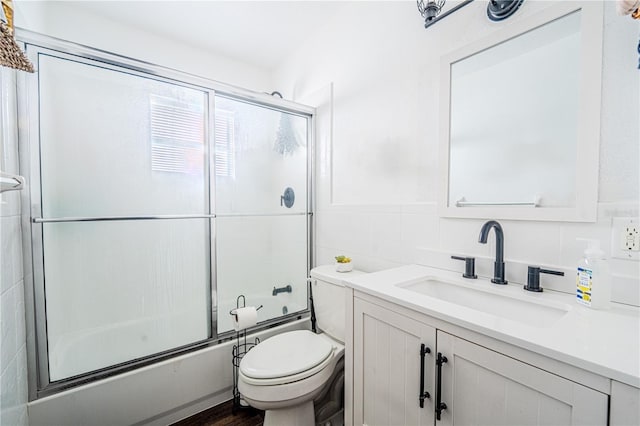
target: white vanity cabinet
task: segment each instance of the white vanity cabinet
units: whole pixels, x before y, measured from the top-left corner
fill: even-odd
[[[578,426],[595,425],[607,425],[608,405],[608,395],[605,394],[494,351],[441,331],[437,331],[437,352],[448,361],[442,364],[441,381],[442,401],[447,407],[441,414],[441,425],[572,425]]]
[[[360,299],[354,299],[353,310],[354,339],[353,352],[353,424],[380,425],[433,425],[434,419],[433,399],[435,382],[433,364],[436,339],[436,329],[428,325],[379,306]]]
[[[547,371],[497,351],[469,340],[469,333],[465,339],[452,335],[444,322],[366,295],[361,298],[356,290],[352,299],[352,318],[347,318],[347,324],[353,324],[352,334],[348,333],[347,345],[352,344],[352,350],[347,350],[347,362],[352,372],[352,383],[346,388],[354,393],[346,398],[348,404],[346,423],[357,425],[536,425],[607,425],[609,395],[575,382]],[[436,405],[439,398],[446,407],[440,412],[440,419],[436,419]],[[428,393],[421,408],[419,398],[422,391]],[[422,344],[431,350],[423,358],[421,352]],[[436,359],[447,359],[438,368]]]

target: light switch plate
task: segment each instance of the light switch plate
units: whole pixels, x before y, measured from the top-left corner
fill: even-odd
[[[612,257],[621,259],[636,260],[640,260],[640,218],[622,217],[614,217],[612,220],[612,245],[611,249]]]

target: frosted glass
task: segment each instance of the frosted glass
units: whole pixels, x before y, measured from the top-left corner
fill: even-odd
[[[236,299],[240,294],[245,295],[247,304],[255,306],[264,305],[258,312],[258,322],[281,316],[285,307],[288,314],[307,309],[307,218],[303,215],[298,216],[242,217],[216,219],[217,248],[216,257],[218,308],[218,333],[232,330],[232,319],[228,312],[236,306]],[[272,295],[273,287],[292,286],[292,293],[280,293],[276,296]]]
[[[307,118],[231,99],[216,97],[215,106],[216,128],[216,214],[241,213],[285,213],[306,211],[307,185]],[[290,208],[281,205],[281,197],[288,186],[295,190],[295,204]],[[226,146],[230,158],[223,158],[222,150]]]
[[[42,205],[44,217],[174,214],[200,214],[208,212],[206,148],[207,93],[176,85],[63,59],[41,55],[39,61],[40,120]]]
[[[216,337],[216,333],[232,330],[230,313],[239,294],[246,294],[248,304],[265,305],[258,315],[260,321],[307,309],[307,148],[308,118],[235,100],[216,98],[215,122],[209,123],[209,93],[128,73],[41,54],[39,60],[40,165],[43,218],[188,214],[247,215],[215,218],[215,241],[209,227],[213,220],[199,219],[48,223],[35,225],[42,227],[47,344],[50,381],[59,381]],[[212,301],[211,242],[216,244],[217,288]],[[281,205],[281,196],[287,187],[294,188],[296,199],[292,209]],[[293,292],[272,296],[273,287],[293,286]],[[214,308],[218,315],[218,330],[212,330]],[[210,130],[216,144],[209,148]],[[254,213],[271,216],[250,216]]]
[[[171,220],[116,222],[88,222],[43,224],[43,236],[48,348],[51,381],[59,380],[210,338],[209,251],[209,219]]]

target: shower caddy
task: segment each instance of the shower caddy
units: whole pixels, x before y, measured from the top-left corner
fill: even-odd
[[[232,413],[235,414],[238,410],[250,408],[250,406],[245,402],[241,404],[241,396],[238,387],[238,378],[240,363],[245,354],[260,342],[259,338],[256,337],[253,342],[247,343],[246,329],[236,331],[236,343],[233,347],[232,353],[233,375],[233,400]],[[244,295],[237,296],[236,309],[246,307],[246,299]],[[231,316],[236,316],[235,309],[234,309],[229,312]],[[264,306],[261,305],[255,309],[258,310]]]

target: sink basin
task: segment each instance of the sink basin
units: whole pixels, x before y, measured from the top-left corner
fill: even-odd
[[[504,318],[535,327],[550,327],[569,312],[570,306],[560,303],[549,301],[543,304],[536,300],[524,300],[508,295],[499,294],[497,290],[512,290],[505,287],[492,291],[477,289],[440,280],[436,278],[428,278],[419,281],[397,284],[398,287],[411,291],[493,315],[500,318]]]

